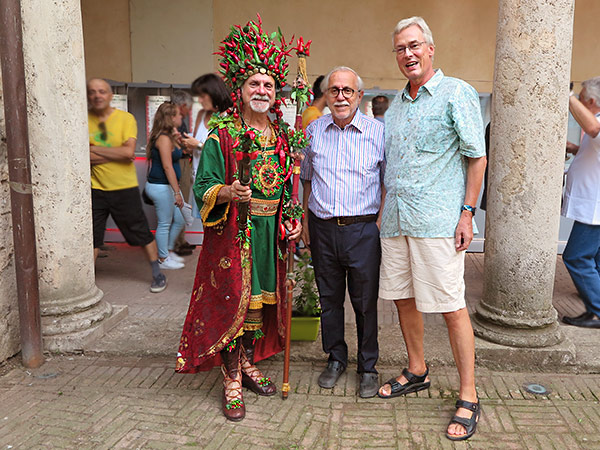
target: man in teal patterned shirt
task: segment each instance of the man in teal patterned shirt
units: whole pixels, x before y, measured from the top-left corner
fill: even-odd
[[[423,348],[424,331],[422,313],[442,313],[447,324],[450,342],[460,378],[460,387],[456,414],[449,423],[446,435],[451,440],[467,440],[475,431],[480,412],[474,377],[474,336],[464,297],[464,254],[473,237],[473,217],[486,163],[482,120],[477,91],[461,80],[445,76],[440,69],[434,70],[432,64],[435,48],[430,29],[421,17],[413,17],[399,22],[395,28],[393,40],[397,63],[401,72],[408,80],[406,87],[394,100],[385,116],[386,162],[385,187],[387,191],[381,226],[382,258],[379,297],[395,301],[408,355],[409,367],[381,387],[378,394],[382,398],[390,398],[428,388],[430,384]]]

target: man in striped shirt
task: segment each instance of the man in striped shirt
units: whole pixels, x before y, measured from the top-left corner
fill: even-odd
[[[327,104],[331,112],[310,124],[307,131],[311,144],[305,149],[301,175],[304,186],[304,208],[308,209],[304,219],[303,241],[310,246],[322,310],[321,324],[323,348],[329,355],[327,367],[319,377],[319,386],[332,389],[347,365],[348,349],[344,337],[344,304],[347,279],[350,297],[356,318],[358,340],[357,371],[360,375],[360,397],[372,397],[377,393],[378,383],[375,365],[378,359],[377,322],[377,304],[380,255],[379,229],[384,165],[384,128],[382,123],[363,114],[358,108],[363,95],[363,82],[355,71],[347,67],[336,67],[328,74],[323,82]]]

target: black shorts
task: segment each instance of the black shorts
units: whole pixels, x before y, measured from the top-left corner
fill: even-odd
[[[97,189],[92,189],[92,207],[94,248],[100,247],[104,242],[104,236],[107,218],[110,214],[128,244],[134,246],[146,246],[154,240],[154,237],[150,230],[146,217],[143,211],[140,195],[138,187],[113,191],[105,191]]]

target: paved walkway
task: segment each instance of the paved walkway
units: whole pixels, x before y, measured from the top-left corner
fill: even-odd
[[[559,373],[550,373],[543,365],[527,371],[495,371],[479,365],[476,376],[483,412],[477,435],[467,443],[454,444],[444,438],[444,430],[452,413],[458,382],[443,327],[439,327],[439,316],[427,315],[427,358],[431,366],[432,386],[429,390],[390,400],[357,398],[357,377],[353,363],[332,391],[320,389],[315,382],[325,362],[319,343],[293,343],[290,385],[292,389],[289,399],[259,397],[245,390],[248,417],[238,425],[226,421],[220,412],[221,376],[218,370],[192,376],[173,373],[174,357],[189,298],[197,254],[187,257],[187,268],[169,272],[169,288],[158,296],[148,292],[148,267],[141,253],[124,245],[113,245],[97,263],[97,283],[110,303],[128,306],[130,315],[100,340],[86,347],[81,355],[49,355],[46,364],[37,370],[24,370],[17,356],[0,367],[0,449],[195,448],[347,449],[372,447],[391,448],[477,448],[556,449],[600,448],[600,375],[592,369],[566,367]],[[382,347],[379,369],[382,382],[396,374],[407,361],[391,303],[380,302],[379,316]],[[558,262],[554,301],[559,314],[580,312],[581,307],[562,264]],[[483,255],[467,255],[466,273],[468,302],[471,309],[481,295]],[[581,353],[598,353],[596,330],[565,329]],[[281,356],[258,364],[280,387],[282,376]],[[525,383],[541,383],[552,392],[539,397],[524,390]],[[348,342],[352,355],[355,337],[352,313],[347,310]]]
[[[93,356],[54,356],[40,369],[31,372],[15,366],[0,378],[0,449],[29,449],[189,448],[226,449],[342,449],[371,447],[402,449],[406,448],[557,449],[600,448],[600,375],[585,375],[505,373],[479,369],[477,373],[479,395],[484,406],[478,433],[468,443],[452,444],[442,433],[452,413],[457,382],[455,371],[450,368],[435,368],[432,374],[432,387],[427,391],[392,400],[360,399],[356,396],[357,376],[352,372],[345,373],[333,391],[320,389],[315,382],[322,367],[312,363],[297,363],[292,365],[290,382],[295,389],[285,401],[278,395],[267,399],[245,391],[247,418],[238,424],[227,422],[220,412],[221,376],[217,370],[197,375],[180,375],[173,372],[171,358],[150,357],[146,358]],[[551,395],[537,397],[526,392],[522,385],[533,380],[552,389]],[[282,375],[280,363],[270,362],[259,365],[280,385]],[[395,374],[390,368],[380,368],[382,380]]]

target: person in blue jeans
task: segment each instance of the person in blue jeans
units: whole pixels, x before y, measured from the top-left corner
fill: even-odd
[[[145,187],[146,194],[151,198],[154,204],[158,222],[155,237],[158,249],[159,265],[161,269],[179,269],[184,267],[184,259],[174,252],[175,241],[185,225],[184,219],[180,209],[185,205],[179,185],[181,170],[179,162],[182,156],[182,151],[178,142],[181,138],[176,130],[182,124],[182,115],[177,106],[170,102],[166,102],[159,106],[154,118],[153,125],[147,147],[147,158],[151,165]]]
[[[567,151],[576,155],[568,170],[562,214],[575,221],[563,254],[563,261],[586,308],[584,313],[575,317],[563,317],[563,322],[574,326],[600,329],[600,122],[600,76],[582,82],[582,89],[578,98],[571,91],[569,99],[569,110],[584,132],[580,146],[567,142]]]

